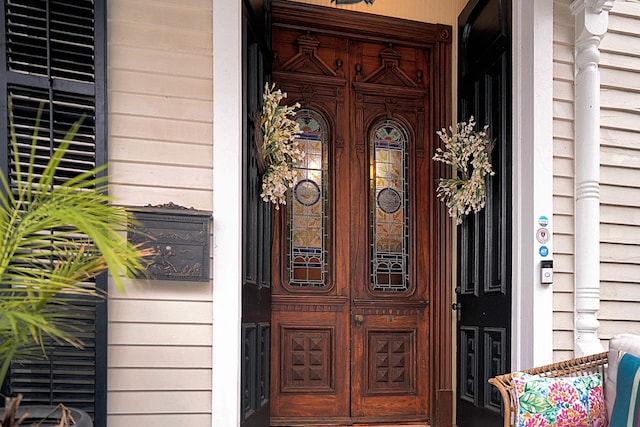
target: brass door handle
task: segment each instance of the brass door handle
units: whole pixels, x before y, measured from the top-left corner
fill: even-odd
[[[361,326],[364,321],[364,316],[361,314],[357,314],[354,316],[355,326]]]

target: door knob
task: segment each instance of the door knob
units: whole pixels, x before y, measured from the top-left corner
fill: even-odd
[[[452,310],[456,311],[457,317],[457,321],[460,321],[461,317],[462,305],[461,303],[453,303],[451,307],[452,307]]]
[[[364,321],[364,316],[361,314],[356,314],[354,317],[356,327],[357,326],[361,326],[361,325]]]

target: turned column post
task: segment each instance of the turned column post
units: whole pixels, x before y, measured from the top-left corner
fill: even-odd
[[[576,357],[603,351],[597,332],[599,324],[596,314],[600,307],[600,210],[600,189],[600,76],[598,66],[600,57],[599,46],[608,26],[608,12],[613,5],[613,0],[573,0],[571,7],[575,22],[575,161],[575,304],[575,327],[574,336]]]

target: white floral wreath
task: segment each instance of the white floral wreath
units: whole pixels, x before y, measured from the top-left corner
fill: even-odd
[[[280,204],[286,204],[285,194],[288,188],[292,188],[297,180],[298,172],[294,169],[295,165],[304,161],[305,153],[300,148],[296,138],[301,132],[299,124],[290,118],[301,105],[297,103],[291,106],[280,106],[280,101],[288,96],[279,89],[274,91],[275,84],[270,86],[267,82],[264,89],[262,113],[260,117],[260,131],[262,135],[261,149],[265,164],[265,171],[263,177],[261,198],[266,202],[272,202],[278,210]]]
[[[455,219],[457,225],[461,224],[464,216],[473,211],[478,212],[485,206],[486,196],[486,186],[485,179],[486,175],[494,175],[490,160],[493,147],[493,141],[489,139],[486,132],[489,125],[485,125],[481,131],[473,131],[476,123],[472,115],[468,123],[462,122],[449,128],[450,133],[445,129],[436,132],[445,145],[444,149],[437,148],[433,160],[454,166],[454,178],[439,178],[436,196],[445,203],[448,209],[449,216]]]

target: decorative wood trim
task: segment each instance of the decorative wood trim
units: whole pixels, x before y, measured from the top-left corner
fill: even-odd
[[[383,89],[390,97],[411,98],[416,98],[425,96],[427,94],[427,90],[416,87],[407,87],[389,86],[377,83],[355,82],[353,84],[355,91],[365,94],[371,94],[378,93]]]
[[[384,299],[385,305],[394,309],[400,309],[404,308],[413,309],[423,309],[429,305],[429,301],[421,300],[390,300]],[[378,304],[379,304],[381,299],[377,300],[369,299],[354,299],[353,303],[356,308],[364,308]]]
[[[398,67],[399,62],[401,58],[401,54],[392,47],[389,47],[380,52],[380,59],[381,63],[380,67],[375,70],[362,80],[365,83],[376,83],[382,80],[395,78],[397,80],[403,85],[407,87],[417,87],[418,85]]]
[[[436,30],[438,34],[438,40],[439,42],[450,43],[452,42],[451,35],[451,27],[447,25],[437,24],[436,26]]]
[[[298,295],[274,295],[272,298],[272,309],[275,311],[298,311],[311,312],[322,311],[339,312],[345,310],[349,303],[348,297],[332,296],[306,296],[302,297]]]
[[[355,106],[356,110],[355,117],[356,117],[355,122],[358,123],[364,123],[364,97],[362,92],[355,92]],[[356,125],[355,138],[356,144],[355,144],[357,152],[360,154],[364,154],[365,148],[364,139],[362,127]]]
[[[291,427],[291,417],[271,417],[271,426]],[[295,420],[300,425],[312,425],[317,424],[318,420],[317,417],[296,417]],[[336,425],[352,425],[352,418],[348,417],[332,417],[331,420],[332,424]]]
[[[346,80],[344,77],[313,75],[305,75],[303,76],[298,73],[294,73],[282,70],[284,71],[273,71],[273,81],[286,81],[289,83],[295,83],[304,86],[316,86],[320,88],[324,86],[331,88],[332,93],[331,96],[335,96],[332,94],[336,87],[344,87]]]
[[[446,400],[446,395],[440,394],[436,390],[453,390],[453,344],[452,340],[453,328],[451,311],[453,279],[453,229],[444,204],[438,203],[435,197],[435,186],[433,186],[429,198],[439,205],[431,208],[429,215],[429,225],[431,232],[431,247],[441,248],[440,257],[430,263],[430,300],[432,304],[429,314],[432,326],[431,345],[439,349],[430,362],[430,373],[435,391],[429,395],[432,419],[439,421],[436,425],[452,426],[453,399]],[[439,72],[433,67],[426,78],[432,81],[433,93],[429,94],[430,111],[424,116],[427,121],[425,125],[425,129],[438,129],[448,126],[452,121],[452,77],[450,72]],[[440,38],[434,49],[433,55],[435,64],[452,64],[451,41],[451,28],[441,25],[439,33]],[[450,169],[443,164],[431,169],[427,181],[433,183],[439,178],[450,174]],[[424,154],[424,159],[431,159],[435,153],[437,135],[431,133]]]
[[[419,307],[393,307],[389,308],[369,307],[357,308],[356,310],[357,314],[360,314],[370,316],[374,315],[391,316],[415,316],[423,313],[424,307]]]
[[[447,389],[449,390],[437,390],[436,401],[436,411],[435,426],[453,426],[453,390]]]
[[[421,103],[418,106],[418,112],[416,124],[416,135],[424,135],[425,129],[425,111]],[[424,159],[425,149],[424,144],[425,138],[420,139],[416,140],[416,152],[419,159]]]
[[[345,111],[345,99],[344,86],[337,88],[336,99],[337,103],[336,107],[336,111],[337,117],[344,117]],[[344,134],[344,126],[339,126],[336,130],[336,137],[335,141],[336,147],[340,149],[344,148],[345,135]]]
[[[411,46],[431,46],[438,42],[451,43],[451,27],[446,25],[425,23],[350,11],[330,8],[281,0],[272,0],[272,15],[273,27],[279,27],[306,31],[312,27],[319,32],[347,37],[355,40],[371,42],[373,41],[396,44],[403,44]]]
[[[315,68],[322,75],[334,77],[337,75],[323,60],[316,55],[317,48],[320,44],[319,40],[312,36],[307,34],[299,37],[297,41],[298,43],[298,54],[291,58],[284,64],[281,67],[283,71],[297,71],[302,67],[307,73],[311,69]]]

